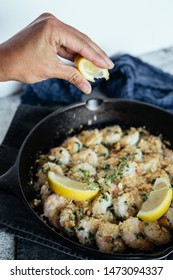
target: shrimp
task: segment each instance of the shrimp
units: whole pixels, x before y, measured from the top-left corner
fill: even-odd
[[[151,135],[147,135],[147,139],[146,136],[140,139],[139,144],[138,142],[138,147],[142,152],[147,153],[162,153],[162,143],[160,137],[153,136]]]
[[[44,184],[46,184],[47,180],[47,175],[49,171],[51,171],[57,174],[58,175],[59,175],[63,176],[64,174],[63,170],[62,170],[61,166],[57,165],[54,163],[48,161],[47,163],[43,164],[43,165],[39,170],[37,174],[38,178],[38,185],[41,186]]]
[[[160,160],[161,162],[160,156],[157,154],[153,154],[152,156],[148,156],[148,155],[144,157],[144,161],[143,162],[139,164],[139,168],[140,168],[142,174],[146,174],[146,173],[150,172],[154,173],[155,172],[159,169],[160,165]]]
[[[43,184],[40,190],[40,193],[41,197],[43,203],[51,193],[51,190],[48,184],[48,182],[44,184]]]
[[[76,213],[78,221],[79,220],[83,218],[83,217],[87,215],[87,216],[91,216],[91,200],[87,200],[83,201],[74,201],[75,206],[76,204],[77,209]]]
[[[140,149],[139,149],[135,146],[125,145],[127,146],[125,146],[118,151],[118,152],[115,150],[112,151],[113,153],[114,154],[110,153],[110,156],[115,156],[119,158],[122,158],[128,156],[126,155],[131,155],[133,156],[133,160],[139,162],[137,161],[141,161],[143,157],[143,155]],[[115,146],[114,148],[116,148]]]
[[[139,193],[137,189],[134,189],[130,192],[124,193],[113,200],[113,204],[114,212],[117,217],[122,220],[129,218],[131,216],[137,215],[136,214],[140,208],[143,202]]]
[[[75,137],[71,137],[66,140],[63,144],[62,146],[68,150],[71,155],[76,153],[80,151],[83,147],[82,143],[78,138],[74,136]]]
[[[139,131],[134,128],[131,128],[129,132],[128,130],[128,134],[122,137],[120,141],[121,146],[123,147],[127,145],[132,146],[136,145],[139,140],[140,136]]]
[[[169,227],[172,231],[173,229],[173,207],[169,207],[168,211],[164,214],[166,215],[164,215],[167,220],[168,220],[169,224]]]
[[[93,218],[94,217],[86,217],[82,219],[81,219],[78,224],[76,228],[76,235],[79,240],[79,242],[83,245],[85,245],[90,246],[94,244],[95,240],[95,234],[101,222],[101,220]]]
[[[98,162],[98,158],[96,153],[92,150],[90,149],[86,149],[84,150],[79,152],[73,155],[72,159],[73,163],[77,163],[86,162],[90,164],[91,165],[96,166]]]
[[[88,163],[80,163],[74,166],[69,170],[68,175],[69,177],[80,181],[83,179],[89,178],[90,177],[95,176],[96,172],[96,171],[95,167],[94,167]]]
[[[153,184],[153,180],[154,181],[159,177],[163,177],[169,180],[170,180],[169,176],[168,175],[166,171],[165,173],[165,170],[158,168],[159,169],[155,172],[149,172],[145,174],[145,178],[147,179],[148,183],[149,183]]]
[[[57,194],[54,193],[49,196],[48,196],[44,202],[43,207],[43,212],[45,217],[47,217],[52,224],[57,227],[58,225],[58,217],[61,209],[63,209],[70,201],[71,200],[64,198],[66,197],[60,196]]]
[[[111,189],[115,187],[115,185],[112,181],[108,176],[109,176],[109,173],[103,172],[105,171],[100,171],[97,175],[98,179],[97,177],[97,182],[98,182],[101,188],[105,193],[106,190],[106,192],[111,190]]]
[[[125,243],[122,239],[120,233],[119,227],[118,225],[107,222],[99,225],[95,238],[96,238],[96,243],[100,251],[108,253],[123,252],[125,251],[126,247]]]
[[[139,161],[141,161],[143,157],[142,151],[140,149],[136,148],[134,151],[135,157],[134,155],[134,160]]]
[[[111,164],[109,164],[110,160],[105,160],[103,165],[99,167],[103,169],[97,174],[97,180],[101,187],[105,190],[116,189],[116,193],[122,190],[122,189],[117,188],[118,184],[117,180],[123,184],[121,185],[124,185],[130,187],[134,187],[138,185],[139,184],[138,169],[138,164],[135,162],[129,162],[129,163],[125,165],[123,161],[119,161],[119,159],[113,159],[112,163],[116,164],[115,165]]]
[[[93,217],[97,218],[101,218],[106,220],[111,221],[114,219],[113,215],[110,211],[109,209],[112,204],[112,197],[110,193],[106,192],[104,194],[100,194],[93,200],[92,205],[92,213]]]
[[[120,226],[120,230],[121,232],[122,238],[128,247],[135,249],[142,251],[148,251],[152,250],[153,246],[153,244],[148,240],[147,239],[143,233],[142,228],[142,222],[136,217],[131,217],[126,220],[122,222],[119,226]]]
[[[122,130],[119,125],[115,125],[113,126],[107,127],[101,130],[102,136],[102,142],[105,144],[112,144],[117,143],[120,139],[122,135]]]
[[[138,164],[135,162],[129,162],[127,166],[125,166],[125,168],[123,170],[123,177],[127,178],[131,178],[137,175]]]
[[[101,144],[102,140],[102,135],[98,129],[93,129],[95,130],[83,131],[82,132],[79,136],[80,141],[86,146],[89,147],[93,145],[96,145]]]
[[[99,160],[105,159],[108,158],[109,154],[109,150],[102,144],[99,144],[89,147],[96,153]]]
[[[169,174],[170,174],[171,177],[173,173],[173,163],[169,163],[165,168],[165,171]]]
[[[97,174],[97,180],[100,185],[102,188],[107,190],[108,188],[112,186],[112,181],[111,176],[109,177],[110,174],[111,175],[115,168],[119,161],[120,160],[114,157],[112,157],[105,160],[101,160],[100,163],[99,169],[100,169],[98,173]]]
[[[66,149],[63,147],[58,147],[54,148],[50,150],[50,154],[49,157],[51,156],[53,160],[53,157],[62,164],[67,165],[68,165],[71,160],[71,158],[70,154],[67,149]]]
[[[59,223],[62,228],[64,228],[67,233],[72,233],[74,232],[74,228],[76,225],[76,216],[77,206],[76,208],[75,204],[71,203],[61,210],[59,217]]]
[[[143,182],[143,178],[139,176],[140,172],[140,170],[138,164],[135,162],[130,162],[123,168],[122,172],[122,176],[121,183],[125,186],[129,188],[134,188],[136,187]]]
[[[163,152],[164,156],[171,162],[173,162],[173,151],[167,148],[165,148]]]
[[[159,224],[164,227],[169,228],[167,229],[173,230],[173,207],[169,207],[169,208],[165,214],[159,219]]]
[[[171,234],[170,234],[169,230],[164,227],[160,225],[158,221],[150,222],[145,222],[147,221],[143,222],[143,232],[144,234],[147,238],[149,240],[153,243],[157,245],[162,245],[167,243],[170,242],[171,238]]]
[[[99,167],[104,170],[106,171],[113,170],[114,170],[114,169],[117,165],[119,163],[119,159],[117,157],[113,156],[111,157],[107,158],[109,159],[100,160],[100,164]]]
[[[77,222],[87,216],[90,216],[91,214],[91,202],[89,201],[75,201],[73,202],[67,205],[67,206],[61,210],[59,218],[59,222],[62,228],[64,228],[66,232],[71,233],[75,233],[74,229],[77,224]]]

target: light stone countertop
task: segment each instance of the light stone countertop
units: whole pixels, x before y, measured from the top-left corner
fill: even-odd
[[[0,143],[2,142],[5,135],[8,130],[9,126],[17,108],[20,103],[20,98],[21,92],[20,92],[13,95],[1,98],[0,99]],[[173,74],[173,47],[168,48],[139,56],[144,61],[152,64],[155,66],[160,68],[166,72]],[[15,241],[13,236],[5,233],[0,229],[0,260],[5,260],[14,259],[15,245]],[[94,96],[101,94],[96,91],[96,95]]]

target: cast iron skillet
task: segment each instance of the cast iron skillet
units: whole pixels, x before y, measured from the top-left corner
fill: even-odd
[[[12,188],[10,190],[11,182],[16,181],[19,187],[15,190],[15,194],[19,196],[26,204],[28,208],[41,224],[52,234],[56,236],[61,245],[68,247],[91,258],[100,259],[158,259],[163,258],[173,252],[173,242],[158,248],[154,253],[140,253],[132,252],[112,254],[99,252],[97,249],[92,249],[81,245],[75,240],[63,235],[59,232],[52,229],[50,225],[44,223],[40,218],[37,212],[31,208],[30,203],[35,194],[32,188],[29,184],[30,178],[30,167],[34,165],[36,155],[39,151],[48,152],[49,149],[62,143],[69,134],[69,130],[74,129],[74,132],[79,132],[82,124],[84,128],[98,127],[98,128],[113,124],[118,124],[124,127],[134,126],[135,127],[144,126],[151,132],[157,135],[161,132],[166,139],[173,143],[173,135],[172,131],[173,119],[173,115],[159,108],[140,102],[126,100],[116,99],[103,100],[99,99],[91,99],[84,102],[66,107],[53,113],[44,119],[29,133],[22,146],[15,164],[9,171],[0,178],[0,189],[8,190],[14,192]]]

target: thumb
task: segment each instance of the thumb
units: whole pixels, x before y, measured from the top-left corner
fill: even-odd
[[[75,67],[62,63],[60,64],[58,64],[58,70],[57,77],[63,79],[67,80],[72,84],[73,84],[83,92],[86,94],[89,94],[91,91],[91,86],[89,82],[85,79]]]

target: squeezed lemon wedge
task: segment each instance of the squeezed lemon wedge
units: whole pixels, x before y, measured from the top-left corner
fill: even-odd
[[[161,178],[157,178],[154,184],[153,190],[149,195],[147,199],[143,204],[139,212],[138,211],[137,217],[143,220],[151,222],[157,220],[165,214],[169,207],[171,203],[172,197],[172,188],[168,179],[167,179],[163,177]]]
[[[90,61],[83,57],[77,57],[74,62],[76,67],[83,76],[86,79],[92,82],[95,82],[95,79],[105,78],[107,81],[109,78],[109,73],[107,69],[103,69],[98,67],[95,65]]]
[[[64,176],[60,176],[56,174],[53,172],[49,171],[48,174],[48,179],[50,187],[52,190],[54,192],[62,196],[63,196],[72,200],[81,201],[88,200],[94,198],[97,194],[99,190],[99,188],[97,187],[92,188],[92,186],[86,184],[81,182],[76,181]]]

